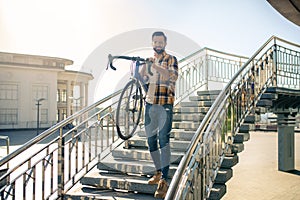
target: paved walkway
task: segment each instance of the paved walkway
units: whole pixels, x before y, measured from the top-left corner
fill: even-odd
[[[221,200],[280,200],[284,199],[291,200],[300,200],[300,133],[295,133],[295,164],[296,170],[290,173],[278,171],[277,157],[278,157],[277,145],[278,141],[276,132],[250,132],[250,140],[244,143],[245,145],[245,150],[239,154],[239,162],[233,169],[233,176],[227,183],[227,193]]]
[[[10,153],[14,151],[36,136],[37,134],[36,130],[1,130],[0,133],[1,136],[9,136],[9,140],[10,144],[9,151]],[[5,140],[0,140],[0,159],[7,155],[6,152],[6,144]],[[40,133],[44,132],[42,131],[44,130],[40,130]]]

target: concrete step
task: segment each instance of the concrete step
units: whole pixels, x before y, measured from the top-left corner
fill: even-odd
[[[187,141],[191,141],[195,133],[195,130],[176,129],[175,129],[172,132],[172,136],[173,136],[175,140],[178,140],[183,141],[181,140]],[[248,141],[250,139],[250,135],[249,132],[245,132],[247,133],[237,133],[234,138],[234,143],[243,143],[244,141]]]
[[[209,101],[211,100],[207,101],[199,101],[183,102],[179,103],[179,106],[184,107],[211,107],[211,106],[213,103],[213,101]]]
[[[224,184],[230,179],[232,178],[233,174],[232,169],[230,168],[220,168],[218,171],[217,178],[216,176],[215,183]]]
[[[116,158],[126,159],[135,160],[152,160],[150,154],[148,150],[136,149],[125,149],[121,147],[119,147],[112,152],[112,156]],[[172,151],[171,156],[171,163],[176,164],[178,164],[182,158],[184,154],[183,152],[178,152]]]
[[[175,113],[173,116],[173,122],[178,121],[184,121],[199,122],[202,120],[203,120],[203,119],[205,115],[203,113],[193,114],[187,114],[179,113]]]
[[[200,96],[216,95],[219,95],[221,91],[222,90],[207,90],[203,91],[197,91],[197,95]]]
[[[200,124],[200,121],[199,123],[195,123],[187,121],[183,121],[181,122],[173,122],[172,127],[174,129],[183,129],[189,131],[196,131],[198,128]]]
[[[128,141],[130,148],[126,149],[120,146],[116,149],[108,156],[103,160],[81,180],[78,189],[71,194],[69,191],[66,197],[72,199],[145,199],[153,199],[153,195],[158,185],[147,185],[147,180],[151,177],[155,170],[150,154],[147,148],[146,135],[144,131],[139,131],[135,136]],[[169,178],[173,177],[178,165],[190,143],[191,140],[199,126],[202,120],[220,91],[201,91],[197,92],[197,96],[193,96],[189,97],[190,102],[183,102],[173,108],[174,114],[171,135],[171,164],[169,174]],[[221,164],[221,167],[217,174],[215,183],[208,199],[221,199],[226,192],[226,187],[225,183],[232,177],[232,167],[238,163],[238,158],[237,153],[244,151],[244,143],[249,136],[249,132],[251,125],[248,124],[241,126],[240,131],[235,137],[234,143],[231,147],[231,151],[226,155]],[[244,121],[251,124],[258,118],[250,117]]]
[[[140,175],[151,176],[155,173],[155,169],[152,161],[139,161],[126,159],[117,159],[113,157],[111,155],[107,157],[97,165],[97,168],[102,171],[106,171],[117,172],[125,174],[133,174]],[[221,165],[220,171],[218,173],[217,178],[219,183],[228,181],[232,176],[232,172],[231,167],[233,167],[238,162],[237,159],[237,155],[230,157],[225,157]],[[174,173],[176,172],[177,166],[178,165],[172,165],[170,166],[169,177],[173,177]]]
[[[257,122],[261,120],[261,116],[256,114],[250,114],[245,118],[244,123],[251,124],[255,124],[255,122]]]
[[[155,168],[152,160],[146,161],[148,160],[140,161],[128,159],[124,159],[116,158],[111,155],[107,157],[102,161],[97,164],[97,168],[102,171],[106,171],[117,172],[125,174],[134,174],[138,175],[151,176],[155,173],[156,169]],[[170,164],[169,174],[168,174],[170,178],[173,177],[174,174],[177,168],[177,165],[172,164],[171,166]]]
[[[147,139],[146,137],[142,137],[136,136],[128,140],[129,146],[135,148],[139,148],[148,149]],[[187,148],[190,143],[189,141],[183,141],[175,140],[171,138],[170,140],[170,144],[171,150],[180,151],[185,152]]]
[[[85,177],[81,179],[80,184],[78,184],[65,195],[64,199],[77,199],[79,200],[86,199],[141,199],[145,200],[149,199],[153,199],[153,195],[158,185],[148,185],[147,180],[148,182],[149,177],[143,176],[138,176],[122,174],[110,173],[99,171],[92,170]],[[215,197],[221,197],[225,194],[224,191],[224,184],[218,183],[214,183],[210,196],[210,199],[218,199]],[[224,180],[229,180],[232,175],[232,171],[228,169],[221,169],[217,176],[216,182]],[[168,183],[172,182],[169,178]]]
[[[189,131],[182,129],[175,129],[172,131],[173,135],[173,136],[175,140],[184,141],[191,141],[191,140],[193,137],[195,133],[195,131]]]
[[[64,199],[67,200],[105,200],[135,200],[139,199],[146,200],[154,200],[153,194],[145,194],[133,192],[123,191],[117,191],[108,189],[106,190],[102,189],[101,191],[100,189],[92,186],[83,185],[79,184],[76,186],[71,190],[67,192],[68,193],[64,195]]]
[[[231,149],[232,153],[236,153],[234,154],[241,153],[244,149],[244,144],[242,143],[234,143],[233,145],[232,143]]]
[[[274,105],[273,104],[272,100],[268,99],[261,99],[257,102],[256,106],[259,107],[270,108]]]
[[[242,143],[249,140],[250,139],[250,135],[249,132],[247,133],[237,133],[234,137],[234,143]]]
[[[176,138],[174,137],[177,132],[182,131],[186,131],[183,129],[172,129],[170,133],[170,138],[173,138],[177,140],[178,139],[180,139],[185,140],[182,138]],[[138,131],[136,134],[136,136],[141,137],[146,137],[146,134],[144,130],[140,130],[142,131]],[[190,131],[193,132],[194,134],[194,131]]]
[[[99,171],[95,171],[89,173],[80,180],[80,183],[84,185],[92,186],[98,189],[111,190],[122,190],[128,192],[135,192],[145,194],[154,194],[157,188],[157,185],[149,185],[148,182],[149,177],[141,176],[136,176],[123,174],[109,173]]]
[[[256,107],[255,112],[257,114],[264,114],[269,112],[269,108],[265,107]]]
[[[218,95],[203,95],[199,96],[190,96],[189,99],[191,101],[212,101],[212,102],[216,99]]]
[[[253,124],[244,124],[246,123],[242,124],[239,128],[239,133],[247,133],[251,130],[255,130],[255,125]]]
[[[226,185],[224,184],[215,184],[214,183],[213,188],[210,193],[210,195],[208,199],[209,200],[219,200],[225,195],[226,191]]]
[[[278,99],[278,94],[276,93],[263,93],[260,98],[261,99],[265,99],[274,100]]]
[[[176,113],[202,113],[206,114],[208,112],[209,108],[210,107],[184,107],[176,106],[175,108],[174,106],[173,112]]]
[[[223,168],[225,168],[229,169],[233,167],[239,162],[238,155],[234,154],[229,154],[231,155],[226,155],[223,160],[221,164],[222,169]]]

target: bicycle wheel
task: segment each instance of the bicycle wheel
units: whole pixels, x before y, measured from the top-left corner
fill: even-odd
[[[141,86],[137,80],[133,79],[127,83],[122,92],[120,96],[117,108],[116,115],[116,126],[119,137],[124,140],[127,140],[132,137],[139,123],[141,117],[143,102],[143,98]]]

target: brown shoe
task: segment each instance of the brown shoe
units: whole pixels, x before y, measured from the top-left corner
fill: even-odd
[[[154,195],[155,198],[165,198],[166,194],[168,190],[168,184],[166,180],[162,179],[159,182],[157,189]]]
[[[157,184],[158,184],[162,176],[162,172],[158,172],[160,171],[156,172],[156,173],[153,177],[148,180],[148,184],[152,185]]]

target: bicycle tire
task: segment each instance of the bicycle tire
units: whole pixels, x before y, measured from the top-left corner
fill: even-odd
[[[139,123],[141,116],[143,104],[143,98],[141,86],[139,82],[135,79],[132,79],[127,83],[122,91],[118,102],[116,114],[116,124],[117,132],[120,138],[124,140],[127,140],[132,137]]]

